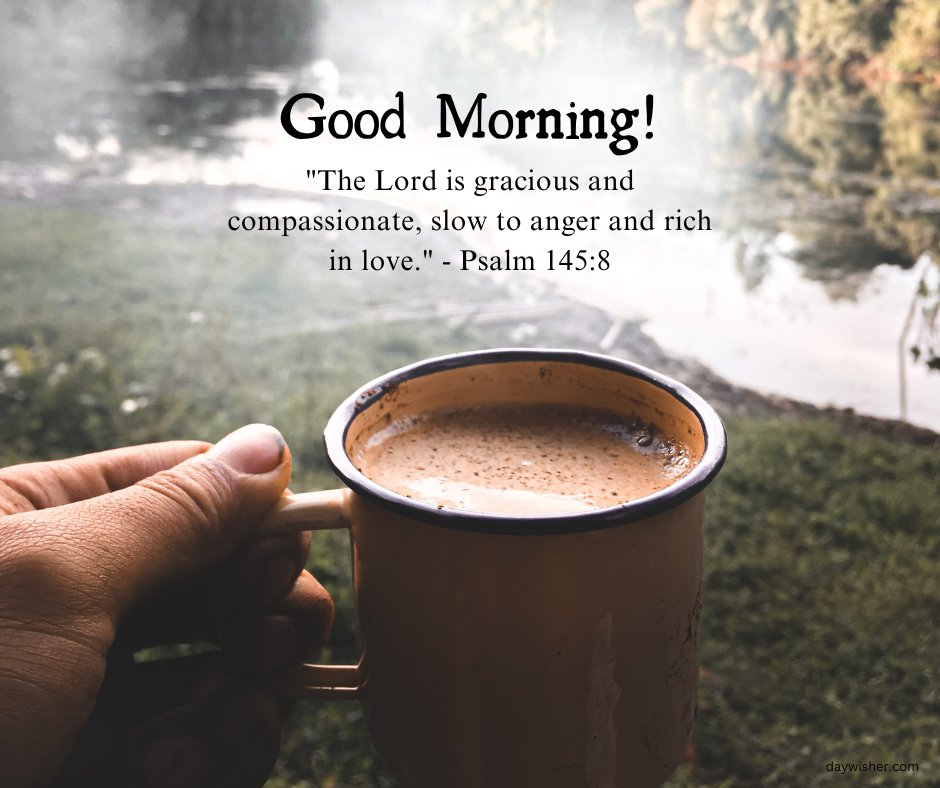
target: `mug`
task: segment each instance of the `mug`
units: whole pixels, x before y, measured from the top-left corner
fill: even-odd
[[[719,471],[726,454],[725,430],[716,412],[692,390],[658,373],[615,358],[569,350],[507,349],[457,354],[419,362],[369,382],[339,406],[324,429],[327,458],[346,489],[284,496],[263,527],[269,531],[348,528],[351,533],[354,591],[361,658],[356,666],[300,665],[279,677],[281,691],[300,698],[360,700],[376,751],[405,785],[421,788],[613,788],[659,785],[684,758],[689,744],[696,704],[697,644],[703,577],[703,491]],[[513,515],[440,508],[381,487],[353,463],[357,445],[389,420],[439,409],[485,403],[542,403],[584,406],[623,414],[625,424],[637,417],[682,440],[696,461],[690,472],[664,489],[617,506],[559,515]]]

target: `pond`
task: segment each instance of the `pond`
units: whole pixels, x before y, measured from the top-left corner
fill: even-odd
[[[710,232],[579,232],[570,237],[529,231],[465,230],[446,243],[453,248],[543,254],[549,249],[608,250],[610,270],[512,272],[512,286],[536,299],[563,295],[606,311],[614,333],[619,321],[634,321],[669,354],[694,359],[735,384],[767,393],[940,429],[940,344],[937,323],[940,216],[940,119],[934,94],[921,86],[822,75],[711,56],[707,47],[679,47],[674,27],[613,4],[421,3],[281,3],[265,15],[248,3],[200,3],[191,10],[156,0],[136,10],[90,0],[68,4],[38,3],[7,11],[0,44],[4,102],[13,111],[0,114],[0,186],[17,196],[94,180],[123,184],[250,184],[279,190],[224,210],[310,211],[310,196],[323,193],[303,175],[307,167],[341,167],[356,173],[422,174],[631,175],[634,190],[594,195],[524,191],[487,194],[364,190],[353,197],[390,201],[427,222],[444,207],[461,214],[641,215],[647,211],[709,216]],[[629,156],[614,157],[599,140],[576,144],[438,139],[436,94],[441,90],[469,100],[483,90],[497,107],[641,105],[646,94],[655,95],[654,137]],[[398,89],[408,98],[408,137],[385,145],[366,140],[292,140],[276,120],[286,98],[302,89],[321,92],[332,106],[389,108]]]

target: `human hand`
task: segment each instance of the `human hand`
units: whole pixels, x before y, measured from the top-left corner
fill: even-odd
[[[262,786],[278,752],[281,720],[280,702],[258,675],[312,655],[327,638],[332,621],[332,603],[327,593],[304,568],[310,534],[274,535],[252,539],[254,529],[285,489],[290,476],[290,453],[277,430],[262,424],[238,429],[216,445],[182,441],[131,447],[60,461],[26,464],[0,470],[0,786],[23,786]],[[222,645],[222,651],[159,662],[134,663],[132,653],[153,644],[203,641]]]

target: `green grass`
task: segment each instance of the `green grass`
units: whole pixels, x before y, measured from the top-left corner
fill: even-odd
[[[429,275],[414,293],[400,277],[334,275],[308,263],[324,252],[313,243],[291,246],[93,209],[0,204],[0,348],[18,369],[0,374],[0,462],[47,458],[151,439],[218,436],[246,421],[271,421],[287,436],[296,460],[296,489],[332,486],[319,439],[326,417],[347,392],[378,373],[422,357],[478,346],[511,343],[499,330],[453,325],[442,319],[389,322],[369,317],[370,306],[452,296],[445,281]],[[910,785],[940,783],[940,679],[936,665],[940,649],[940,443],[918,445],[883,428],[877,435],[823,418],[729,418],[729,461],[708,496],[706,582],[701,641],[702,680],[695,736],[696,764],[683,766],[671,782],[675,786],[829,785],[850,781],[825,769],[830,761],[918,762],[921,770]],[[372,753],[357,705],[305,703],[294,710],[271,787],[388,786],[396,785]],[[335,595],[338,622],[326,658],[348,662],[356,653],[346,536],[330,531],[315,538],[310,567]],[[477,278],[465,280],[466,293],[486,294],[493,286]],[[125,414],[122,401],[147,397],[144,407]],[[892,774],[881,774],[883,785],[905,784]],[[862,784],[880,784],[871,773]]]
[[[940,777],[940,675],[938,671],[940,603],[940,444],[917,447],[899,439],[844,432],[840,425],[824,419],[801,421],[750,418],[729,421],[730,459],[711,495],[707,515],[706,593],[703,610],[701,663],[704,669],[695,737],[700,766],[675,784],[788,785],[826,785],[847,779],[825,770],[829,761],[919,762],[921,777],[910,784],[935,784]],[[866,784],[902,784],[894,774],[868,777]]]

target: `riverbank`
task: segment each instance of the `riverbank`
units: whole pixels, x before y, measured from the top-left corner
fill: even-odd
[[[383,206],[362,201],[301,195],[253,186],[162,185],[134,186],[97,176],[60,185],[23,171],[19,176],[0,179],[0,208],[8,211],[7,235],[16,234],[21,245],[29,247],[31,232],[44,236],[34,248],[74,246],[73,228],[89,247],[76,249],[80,256],[99,255],[97,268],[110,268],[114,285],[175,280],[181,289],[181,300],[169,305],[167,318],[187,305],[192,313],[205,299],[210,309],[221,308],[226,319],[242,309],[231,292],[217,302],[210,285],[224,274],[227,258],[234,277],[244,272],[236,260],[243,255],[249,266],[256,260],[279,281],[270,288],[306,294],[307,304],[293,297],[252,332],[273,342],[318,332],[336,332],[377,325],[398,325],[405,334],[416,325],[433,325],[477,338],[480,347],[526,345],[570,347],[616,355],[662,371],[686,383],[714,403],[723,414],[831,418],[847,429],[900,437],[926,446],[936,441],[937,432],[900,421],[868,417],[850,409],[817,406],[731,384],[703,364],[668,353],[642,331],[642,321],[625,319],[566,297],[551,283],[523,276],[498,279],[470,274],[459,279],[459,290],[441,270],[420,272],[420,276],[401,272],[329,272],[328,258],[333,246],[344,242],[334,234],[310,233],[305,238],[284,238],[278,233],[239,234],[227,231],[224,218],[238,208],[300,209],[313,213],[333,210],[380,211]],[[103,237],[96,242],[92,234],[103,221],[130,252],[125,266]],[[416,242],[390,234],[383,244],[389,251],[419,255]],[[100,303],[99,295],[74,288],[65,303]],[[193,241],[175,260],[158,252],[162,243],[172,253],[181,234]],[[16,290],[41,289],[39,282],[9,280]],[[66,279],[77,273],[64,255],[61,273]],[[23,314],[42,317],[27,300],[18,305]],[[27,277],[40,271],[60,280],[51,269],[34,267]],[[22,332],[23,326],[7,319],[7,329]],[[96,310],[97,324],[104,325],[110,318]],[[341,299],[326,296],[330,288],[344,294]],[[432,245],[454,244],[446,237]],[[3,264],[12,263],[9,249]],[[134,253],[134,244],[148,249]]]

